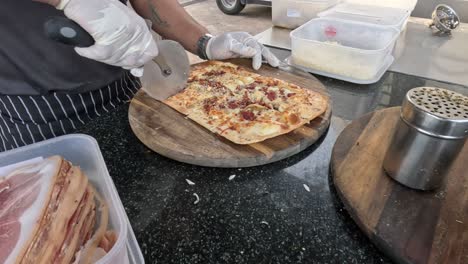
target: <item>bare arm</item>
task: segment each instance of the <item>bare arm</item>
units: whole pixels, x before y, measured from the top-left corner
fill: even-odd
[[[152,29],[164,37],[170,39],[175,40],[182,44],[189,51],[196,54],[197,50],[196,44],[200,37],[209,32],[208,30],[195,21],[176,0],[129,0],[137,13],[141,16],[152,21]]]

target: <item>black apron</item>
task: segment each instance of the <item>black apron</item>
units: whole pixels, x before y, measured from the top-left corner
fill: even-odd
[[[120,105],[130,101],[133,96],[141,86],[140,80],[131,75],[128,71],[125,71],[123,77],[99,89],[82,93],[50,93],[46,95],[35,95],[31,96],[23,95],[0,95],[0,151],[5,151],[51,138],[73,132],[78,127],[86,123],[94,118],[105,114]]]

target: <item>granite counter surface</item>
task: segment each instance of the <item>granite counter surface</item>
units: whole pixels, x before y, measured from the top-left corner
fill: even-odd
[[[350,121],[370,111],[400,104],[408,89],[419,86],[437,86],[468,94],[468,88],[394,73],[387,73],[380,82],[372,85],[357,85],[325,78],[319,78],[327,88],[333,102],[333,117],[329,130],[319,142],[295,156],[272,164],[250,168],[234,169],[205,168],[176,162],[153,152],[142,144],[132,132],[128,122],[128,105],[123,105],[115,111],[95,120],[79,131],[97,138],[108,168],[117,188],[147,263],[390,263],[389,259],[382,254],[359,229],[344,209],[335,192],[329,174],[329,162],[333,145],[340,132]],[[196,184],[187,184],[187,179]],[[195,204],[197,195],[200,201]]]

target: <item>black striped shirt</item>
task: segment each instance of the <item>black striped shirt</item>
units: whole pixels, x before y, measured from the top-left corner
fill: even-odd
[[[87,92],[70,94],[66,93],[53,93],[46,95],[24,95],[20,96],[10,95],[0,95],[0,151],[7,150],[38,142],[46,139],[74,132],[80,126],[97,117],[105,114],[120,105],[130,101],[133,96],[141,86],[139,79],[133,76],[126,70],[121,78],[99,89]]]

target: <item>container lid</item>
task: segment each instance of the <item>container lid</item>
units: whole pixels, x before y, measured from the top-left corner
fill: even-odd
[[[349,3],[344,3],[335,6],[332,8],[322,12],[318,14],[318,17],[322,17],[333,18],[344,20],[360,22],[374,24],[385,26],[391,26],[399,28],[403,23],[410,15],[410,11],[403,9],[388,7],[365,5]]]
[[[344,2],[346,3],[363,5],[367,5],[381,7],[388,7],[392,8],[403,9],[409,11],[410,13],[414,10],[417,3],[417,0],[345,0]]]
[[[455,139],[468,137],[468,97],[452,91],[440,88],[430,87],[418,87],[412,89],[407,93],[402,106],[401,115],[402,119],[409,125],[426,134],[437,137],[448,139]]]

